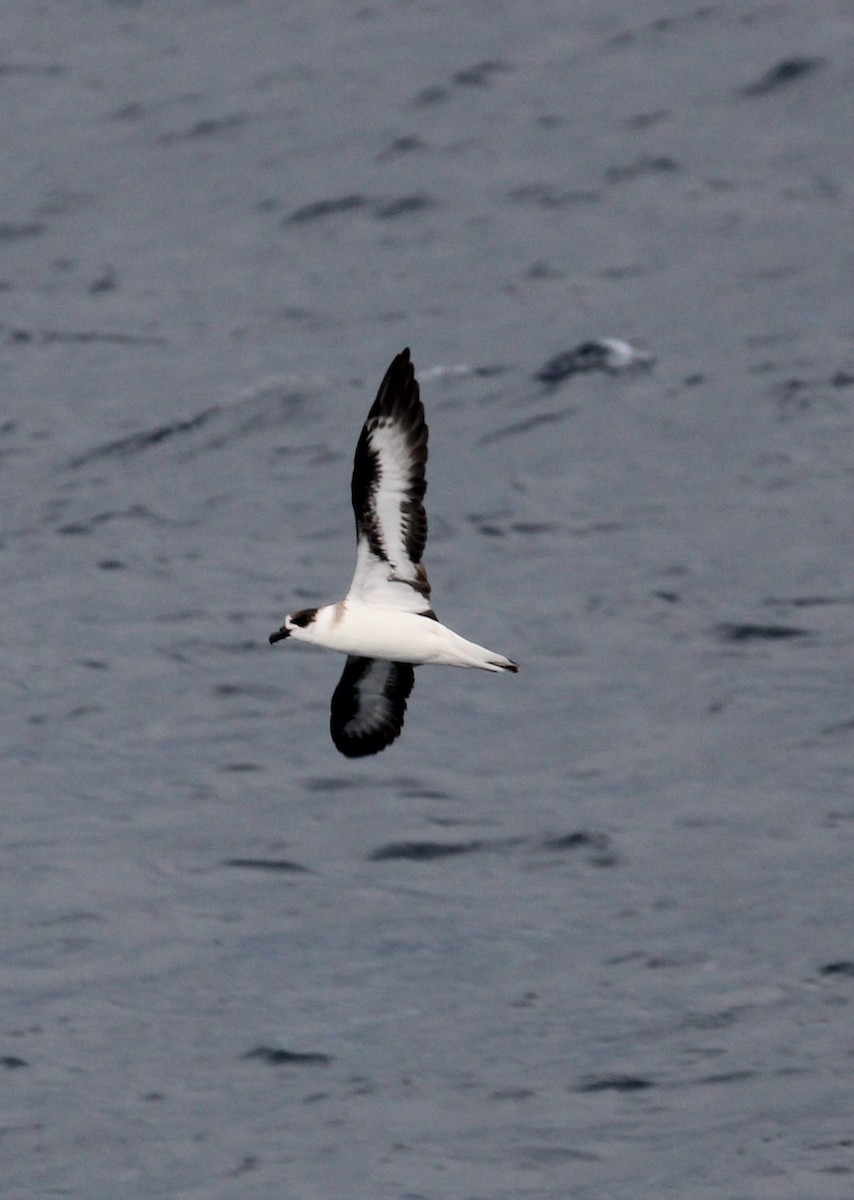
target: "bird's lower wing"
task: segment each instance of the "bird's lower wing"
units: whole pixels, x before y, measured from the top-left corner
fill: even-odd
[[[344,670],[331,702],[330,732],[336,748],[347,757],[360,757],[374,754],[384,749],[396,739],[402,730],[407,701],[414,684],[414,670],[411,664],[348,655]]]

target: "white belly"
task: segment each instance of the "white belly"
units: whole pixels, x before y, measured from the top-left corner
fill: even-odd
[[[435,620],[409,613],[378,609],[367,606],[355,606],[351,602],[318,640],[325,646],[350,654],[418,664],[437,660],[435,656],[441,652],[442,645],[456,636]]]
[[[315,621],[305,629],[293,629],[292,637],[350,655],[416,664],[432,664],[479,668],[497,672],[512,666],[508,659],[461,637],[434,619],[410,613],[350,602],[329,606],[320,610]]]

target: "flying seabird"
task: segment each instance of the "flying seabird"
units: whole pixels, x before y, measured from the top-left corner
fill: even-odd
[[[417,664],[434,664],[506,672],[519,671],[516,662],[463,638],[439,622],[430,604],[430,585],[422,561],[427,535],[427,521],[424,505],[428,431],[408,347],[392,360],[366,419],[356,448],[351,487],[357,534],[356,567],[348,595],[337,604],[305,609],[287,615],[281,628],[269,636],[271,644],[289,637],[347,654],[347,662],[331,703],[331,737],[338,750],[350,758],[381,752],[400,735]]]

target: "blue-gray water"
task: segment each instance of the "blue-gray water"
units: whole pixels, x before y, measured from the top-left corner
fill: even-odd
[[[430,4],[45,1],[5,7],[0,82],[4,165],[0,229],[3,650],[0,1192],[7,1198],[246,1200],[848,1200],[852,1194],[854,927],[852,404],[854,400],[851,225],[854,5],[663,0]],[[522,663],[518,677],[421,669],[401,740],[380,757],[353,763],[335,754],[326,726],[341,659],[266,640],[287,610],[343,595],[354,563],[348,479],[357,432],[390,358],[411,345],[431,428],[428,565],[440,618]],[[593,336],[623,336],[658,356],[651,373],[578,376],[551,390],[534,379],[548,359]]]

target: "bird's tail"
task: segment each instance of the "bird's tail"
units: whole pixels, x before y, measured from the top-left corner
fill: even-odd
[[[519,668],[518,664],[505,656],[456,635],[453,649],[452,656],[446,660],[448,665],[481,669],[497,673],[501,672],[514,673],[518,672]]]
[[[519,669],[519,665],[512,660],[501,655],[493,654],[488,664],[477,664],[485,669],[501,672],[514,673],[518,673]]]

